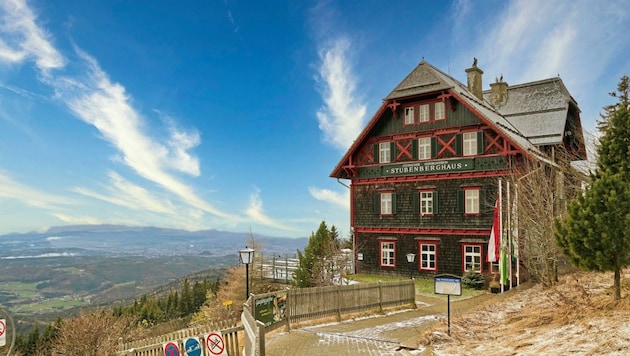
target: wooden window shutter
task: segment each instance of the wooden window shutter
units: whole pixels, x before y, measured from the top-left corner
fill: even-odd
[[[395,162],[396,160],[397,154],[396,145],[394,141],[391,141],[390,144],[390,162]]]
[[[412,152],[411,152],[413,161],[418,159],[418,139],[413,139],[412,142],[411,148]]]
[[[459,213],[463,213],[464,211],[464,190],[458,190],[457,193],[457,212]]]
[[[394,192],[392,192],[392,214],[396,214],[396,193]]]
[[[462,156],[463,153],[462,134],[457,134],[456,137],[455,141],[455,145],[456,155],[458,156]]]
[[[379,143],[375,143],[373,146],[373,151],[374,163],[379,163],[380,152],[379,151]]]
[[[434,215],[438,213],[438,191],[436,190],[434,191],[433,192],[433,213]]]
[[[437,156],[437,138],[435,137],[431,137],[431,158],[436,158]]]
[[[374,194],[373,201],[373,212],[376,214],[380,214],[381,210],[380,193],[378,193],[378,192]]]
[[[483,154],[484,152],[485,146],[484,139],[484,135],[483,131],[478,131],[477,134],[477,153],[479,154]]]
[[[419,213],[419,193],[420,192],[417,191],[413,192],[413,210],[415,215],[418,215]]]

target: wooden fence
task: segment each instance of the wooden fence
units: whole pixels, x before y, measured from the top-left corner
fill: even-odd
[[[384,308],[398,306],[408,305],[415,308],[415,286],[413,280],[400,281],[318,287],[289,289],[283,291],[267,293],[253,296],[252,306],[269,309],[268,303],[256,303],[257,300],[263,301],[286,295],[286,303],[282,307],[272,311],[281,313],[281,317],[275,317],[270,324],[267,319],[266,327],[267,331],[283,326],[290,330],[291,324],[333,316],[340,320],[343,314],[373,310],[382,312]],[[262,314],[255,310],[254,315]],[[271,301],[277,306],[277,302]]]
[[[201,346],[204,351],[203,355],[211,355],[206,350],[206,342],[205,337],[207,334],[219,331],[222,335],[225,344],[224,346],[229,356],[241,355],[241,347],[239,343],[239,336],[242,340],[243,326],[237,324],[237,319],[227,321],[179,330],[175,332],[151,338],[123,343],[122,340],[119,346],[119,349],[116,355],[121,356],[126,356],[130,355],[137,356],[164,356],[164,344],[168,342],[173,342],[178,345],[183,354],[185,338],[196,337],[200,342]]]
[[[252,296],[250,296],[245,304],[241,315],[241,319],[244,329],[244,343],[243,356],[265,356],[265,327],[263,323],[255,319],[252,307],[254,300]]]

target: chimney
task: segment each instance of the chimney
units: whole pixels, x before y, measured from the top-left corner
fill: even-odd
[[[503,81],[503,76],[502,73],[500,79],[495,79],[495,83],[490,84],[491,92],[490,100],[493,107],[497,109],[506,104],[508,99],[508,95],[507,91],[508,87],[508,83]]]
[[[466,69],[468,86],[469,91],[474,95],[480,100],[483,101],[482,84],[482,77],[483,71],[477,67],[477,58],[474,58],[473,64],[471,68]]]

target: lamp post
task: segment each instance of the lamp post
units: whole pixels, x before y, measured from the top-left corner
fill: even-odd
[[[417,256],[413,253],[409,253],[406,255],[408,263],[411,265],[410,270],[410,277],[412,280],[413,276],[413,264],[415,260],[415,256]]]
[[[240,262],[246,265],[246,301],[249,296],[249,271],[248,266],[253,262],[253,258],[255,250],[250,248],[246,247],[245,249],[239,250],[239,254]]]

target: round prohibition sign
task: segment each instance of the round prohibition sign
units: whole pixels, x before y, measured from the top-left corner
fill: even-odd
[[[225,349],[225,344],[223,339],[220,334],[214,333],[212,333],[207,336],[206,341],[206,346],[210,353],[214,355],[221,355]]]
[[[164,355],[167,356],[181,356],[180,352],[179,347],[176,343],[172,342],[169,342],[165,344],[164,349]]]
[[[0,337],[3,336],[6,330],[6,325],[3,320],[0,320]]]

